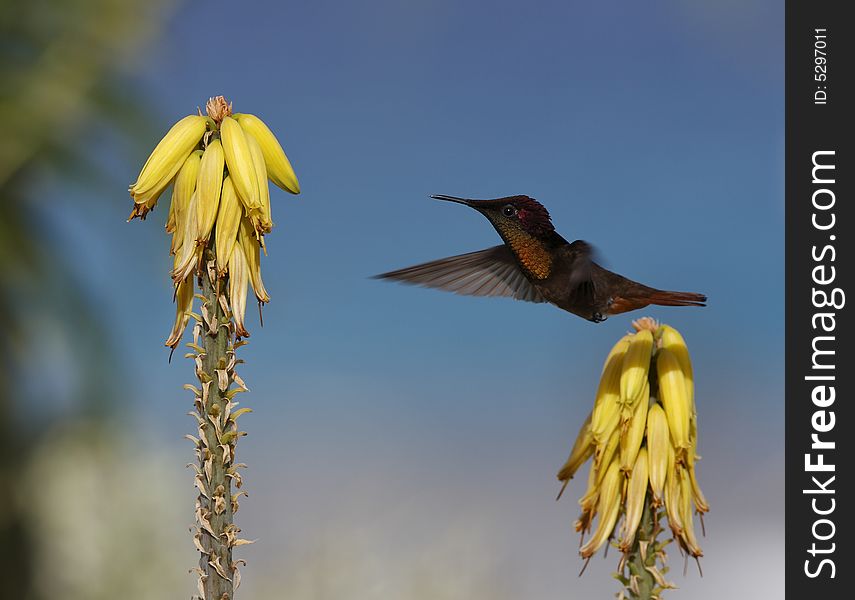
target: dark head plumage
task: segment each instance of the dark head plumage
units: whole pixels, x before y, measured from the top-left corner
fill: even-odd
[[[545,236],[553,232],[554,228],[549,213],[545,207],[534,199],[525,195],[518,195],[486,200],[478,200],[466,199],[443,195],[433,195],[432,198],[464,204],[477,210],[486,216],[499,229],[503,229],[509,225],[514,225],[534,236]]]
[[[524,195],[521,195],[499,200],[506,200],[517,209],[517,217],[524,229],[535,235],[543,235],[554,231],[554,227],[547,209],[535,199]]]

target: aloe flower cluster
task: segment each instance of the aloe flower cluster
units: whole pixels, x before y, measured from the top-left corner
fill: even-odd
[[[568,460],[558,473],[563,491],[579,468],[591,458],[587,490],[580,500],[581,514],[574,525],[584,538],[579,554],[587,560],[610,540],[622,554],[618,577],[626,586],[630,598],[656,597],[665,589],[674,586],[665,580],[665,542],[657,542],[662,512],[666,517],[672,534],[682,552],[697,559],[703,555],[695,534],[694,515],[701,517],[710,510],[696,478],[697,444],[697,415],[694,399],[693,369],[684,339],[676,329],[646,317],[633,322],[635,331],[624,336],[612,349],[605,362],[593,409],[580,430]],[[584,536],[593,530],[586,542]]]
[[[207,115],[188,115],[177,122],[157,145],[129,190],[134,204],[129,220],[136,218],[144,219],[171,185],[172,191],[166,228],[172,237],[170,251],[174,258],[171,274],[176,290],[177,307],[175,323],[165,345],[175,349],[192,315],[191,308],[194,295],[194,276],[202,272],[206,248],[214,249],[217,277],[224,280],[229,273],[228,297],[238,336],[249,337],[245,322],[247,286],[251,284],[259,304],[270,300],[261,276],[260,254],[264,247],[264,236],[273,229],[268,180],[290,193],[299,194],[299,184],[289,161],[277,139],[263,121],[254,115],[233,113],[232,105],[221,96],[208,100]]]
[[[290,163],[276,137],[258,116],[236,113],[222,96],[208,100],[206,115],[190,115],[178,121],[159,142],[129,190],[134,204],[130,217],[144,219],[168,188],[173,189],[165,228],[171,236],[170,252],[174,256],[171,277],[175,287],[176,319],[165,346],[176,349],[191,318],[194,322],[187,358],[192,359],[197,383],[184,386],[194,394],[192,415],[198,424],[194,435],[188,435],[195,448],[196,525],[193,540],[200,555],[198,574],[198,597],[207,600],[231,600],[240,582],[240,560],[233,559],[233,548],[252,542],[241,538],[232,516],[238,511],[243,482],[240,469],[246,465],[236,462],[236,444],[245,433],[238,429],[238,418],[251,410],[238,407],[237,395],[248,390],[235,368],[242,362],[235,353],[249,335],[245,325],[246,297],[250,284],[260,305],[271,300],[261,279],[260,259],[265,237],[273,228],[268,180],[294,195],[301,190]],[[198,298],[198,311],[192,310]]]

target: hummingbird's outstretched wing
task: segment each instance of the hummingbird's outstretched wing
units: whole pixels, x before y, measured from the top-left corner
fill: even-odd
[[[542,303],[547,301],[530,282],[518,265],[511,251],[503,244],[483,250],[446,258],[378,275],[377,278],[392,279],[406,283],[445,290],[464,295],[481,296],[504,296],[526,301]]]

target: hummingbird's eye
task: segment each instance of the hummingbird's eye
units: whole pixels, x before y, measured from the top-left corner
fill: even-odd
[[[517,212],[516,208],[512,205],[506,205],[502,210],[503,215],[507,217],[511,217],[516,216]]]

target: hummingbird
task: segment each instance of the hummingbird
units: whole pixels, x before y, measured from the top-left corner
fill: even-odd
[[[672,306],[705,306],[706,296],[698,293],[667,291],[646,286],[603,268],[594,261],[595,251],[590,243],[580,240],[569,242],[556,232],[547,209],[535,199],[522,195],[483,200],[467,199],[444,195],[432,195],[431,198],[465,205],[474,209],[487,218],[503,240],[503,244],[475,252],[445,258],[381,274],[375,277],[444,290],[464,295],[509,297],[534,303],[550,303],[566,311],[595,323],[601,322],[611,316],[653,305]]]

